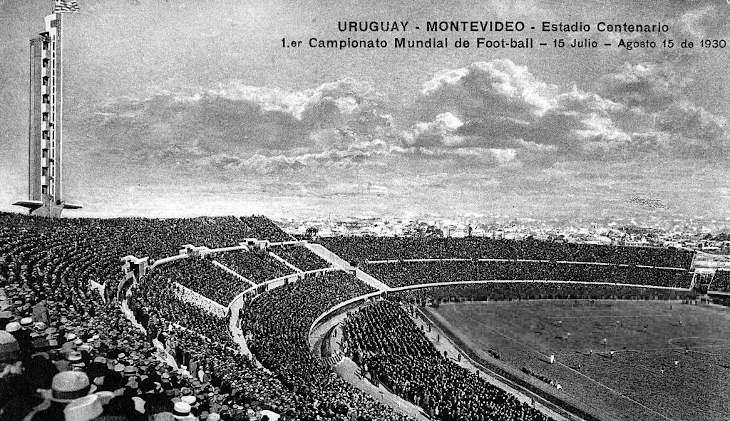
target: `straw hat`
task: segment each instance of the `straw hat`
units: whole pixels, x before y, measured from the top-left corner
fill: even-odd
[[[68,403],[76,399],[87,395],[95,389],[95,387],[92,388],[87,374],[81,371],[65,371],[54,375],[52,382],[52,395],[51,400],[57,402]]]
[[[82,356],[80,352],[76,351],[72,351],[67,354],[66,359],[68,361],[73,363],[74,362],[78,362],[82,360]]]
[[[109,403],[115,396],[114,392],[108,391],[101,391],[94,393],[94,394],[98,396],[100,401],[102,405],[105,405]]]
[[[74,400],[69,403],[64,410],[65,421],[89,421],[100,416],[103,412],[103,407],[98,395],[93,394],[86,396]]]
[[[173,411],[173,415],[174,419],[179,420],[183,420],[187,421],[196,419],[190,414],[191,409],[190,405],[184,402],[177,402],[174,406]]]
[[[20,347],[18,342],[12,334],[8,332],[0,331],[0,362],[10,362],[17,361],[20,357]]]
[[[187,403],[188,404],[192,406],[193,405],[196,403],[196,397],[191,395],[185,395],[180,398],[181,402]]]

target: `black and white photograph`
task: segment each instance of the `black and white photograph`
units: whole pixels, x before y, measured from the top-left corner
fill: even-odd
[[[510,0],[406,1],[362,0],[0,0],[0,421],[725,421],[730,419],[730,27],[730,0]]]

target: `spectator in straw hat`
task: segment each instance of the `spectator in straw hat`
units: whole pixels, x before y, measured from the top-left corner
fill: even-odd
[[[8,323],[7,322],[5,329],[8,332],[12,334],[20,330],[21,328],[21,324],[16,321],[12,321]]]
[[[4,369],[19,361],[21,357],[20,346],[18,341],[11,333],[0,331],[0,364],[6,364],[9,366],[3,367]]]
[[[33,319],[30,317],[25,317],[20,320],[20,322],[21,328],[26,329],[31,329],[33,324]]]
[[[174,404],[173,413],[173,419],[180,421],[195,421],[195,417],[191,415],[191,407],[188,403],[182,402],[178,402]]]
[[[9,333],[4,331],[0,331],[0,419],[5,420],[20,420],[36,405],[40,402],[35,397],[35,387],[23,373],[23,364],[20,359],[21,358],[20,349],[17,340]]]
[[[22,328],[21,324],[17,322],[10,322],[6,327],[6,331],[15,337],[18,342],[19,348],[22,355],[26,354],[30,352],[31,346],[31,341],[30,332]]]
[[[90,383],[88,376],[84,372],[78,371],[65,371],[55,375],[52,382],[50,404],[48,408],[42,411],[37,412],[33,417],[33,421],[64,421],[64,409],[73,400],[86,396],[95,389]]]

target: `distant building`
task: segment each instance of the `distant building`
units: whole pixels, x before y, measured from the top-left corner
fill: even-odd
[[[29,177],[28,200],[19,201],[13,204],[28,208],[31,215],[59,217],[63,209],[78,209],[82,206],[65,203],[62,197],[62,153],[63,149],[62,134],[63,100],[62,35],[62,14],[52,14],[45,17],[45,32],[30,40],[29,129]]]

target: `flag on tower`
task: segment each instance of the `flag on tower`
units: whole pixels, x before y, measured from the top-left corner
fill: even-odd
[[[80,9],[78,4],[76,0],[55,0],[54,8],[53,13],[79,13]]]

